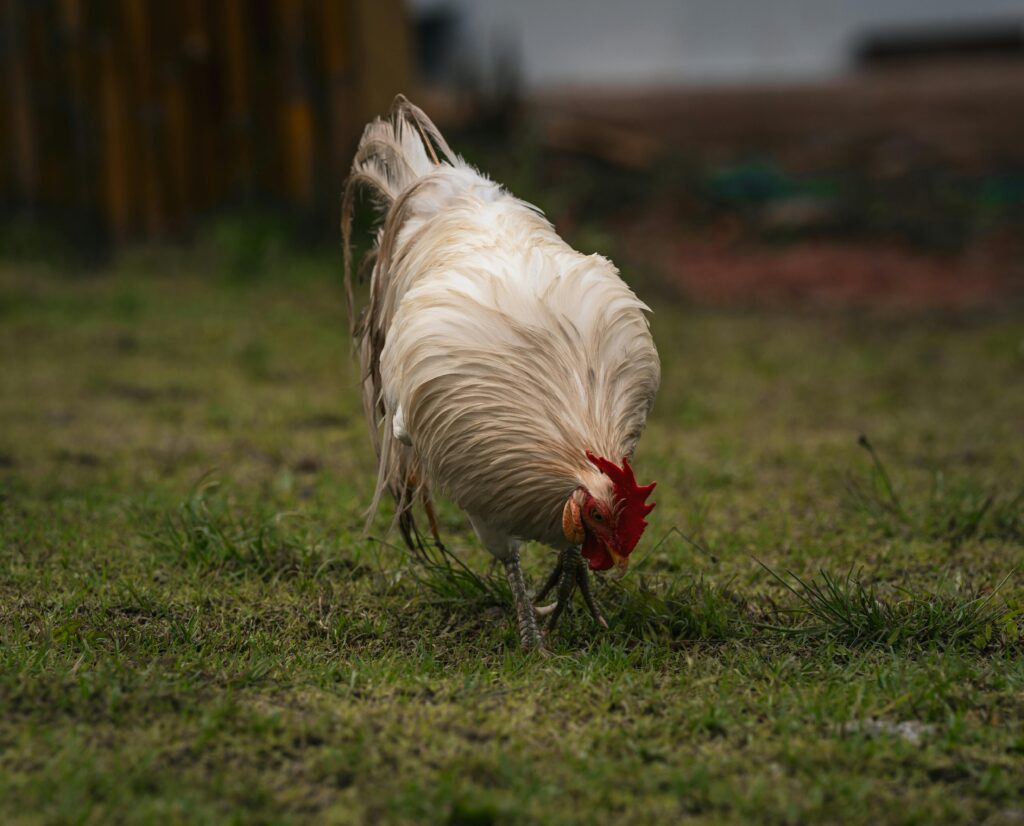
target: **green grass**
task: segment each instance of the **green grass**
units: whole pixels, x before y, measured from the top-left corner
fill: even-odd
[[[0,265],[0,816],[4,823],[628,823],[677,822],[1016,823],[1024,786],[1024,702],[1022,470],[1024,466],[1024,319],[1017,313],[956,318],[736,313],[658,306],[653,322],[664,364],[664,387],[635,463],[640,477],[659,479],[658,503],[628,579],[595,585],[612,627],[601,633],[581,609],[568,616],[547,659],[520,654],[504,584],[453,507],[439,515],[452,551],[417,563],[396,547],[385,518],[361,534],[375,474],[354,388],[336,263],[278,253],[257,281],[191,253],[133,254],[103,272],[73,276],[23,262]],[[530,548],[526,567],[535,584],[553,561],[547,549]]]

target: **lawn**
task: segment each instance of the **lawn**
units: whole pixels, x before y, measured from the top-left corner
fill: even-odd
[[[346,336],[338,257],[277,254],[256,278],[229,277],[216,255],[141,251],[85,275],[26,261],[0,263],[0,816],[4,823],[637,823],[670,822],[1021,823],[1024,788],[1024,319],[1018,311],[949,316],[707,310],[656,297],[652,324],[665,368],[662,390],[635,462],[641,480],[658,479],[657,506],[624,585],[596,584],[612,628],[597,629],[579,605],[551,641],[552,656],[522,655],[503,585],[455,508],[444,505],[440,518],[450,546],[472,574],[438,552],[427,562],[410,559],[383,517],[362,533],[375,476]],[[531,546],[525,565],[534,585],[547,572],[552,552]]]

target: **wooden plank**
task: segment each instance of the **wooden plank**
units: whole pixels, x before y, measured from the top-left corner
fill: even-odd
[[[215,46],[218,42],[214,33],[219,17],[219,7],[202,0],[185,0],[179,7],[182,11],[184,29],[176,62],[180,69],[183,101],[185,106],[182,127],[185,133],[188,181],[183,187],[187,222],[216,202],[222,194],[223,169],[218,160],[218,142],[223,139],[222,107],[219,102],[221,96]]]
[[[11,207],[15,198],[14,185],[12,175],[13,167],[11,133],[11,128],[0,128],[0,209]],[[5,124],[12,123],[11,103],[9,99],[10,83],[8,71],[8,61],[0,58],[0,120]],[[0,26],[0,53],[6,54],[8,50],[6,45],[7,33],[3,26]],[[2,6],[11,0],[0,0],[0,21],[5,20],[6,13]]]
[[[132,140],[123,78],[128,70],[117,49],[120,43],[112,15],[103,14],[98,21],[100,26],[97,35],[98,82],[101,117],[100,143],[102,148],[102,175],[103,209],[107,231],[114,241],[122,242],[128,239],[133,229],[132,212],[133,193],[131,184],[134,161],[132,154],[136,142]],[[96,10],[109,11],[109,7],[99,5]]]
[[[247,197],[253,193],[253,171],[251,137],[251,117],[248,62],[247,57],[247,7],[243,0],[223,0],[222,8],[223,50],[227,112],[228,156],[232,172],[230,184],[234,190]]]
[[[23,5],[23,32],[28,61],[27,66],[32,85],[32,108],[36,126],[34,151],[37,159],[37,204],[50,216],[66,219],[66,211],[74,205],[68,201],[68,193],[73,190],[72,145],[64,66],[66,51],[58,33],[57,10],[52,3],[30,3]]]
[[[340,187],[358,134],[368,117],[382,112],[411,76],[408,32],[400,0],[77,0],[0,0],[0,200],[25,207],[54,208],[63,213],[99,216],[113,240],[179,234],[201,211],[226,202],[264,193],[306,210],[318,210]]]
[[[124,21],[129,72],[123,79],[130,92],[131,108],[129,113],[133,129],[139,141],[137,148],[138,168],[144,231],[149,238],[158,238],[162,233],[166,219],[162,177],[160,173],[158,155],[158,119],[162,113],[155,89],[152,61],[152,44],[150,34],[150,3],[146,0],[124,0],[120,5],[120,12]]]
[[[180,75],[181,104],[184,108],[179,126],[185,143],[184,158],[175,161],[175,169],[180,171],[183,164],[185,178],[181,190],[186,221],[191,221],[196,214],[208,206],[212,200],[215,159],[213,152],[215,141],[211,134],[216,125],[211,99],[214,79],[211,70],[211,39],[208,16],[208,4],[202,0],[186,0],[182,4],[183,30],[181,34],[180,51],[176,61]],[[174,105],[169,103],[169,118]]]
[[[322,49],[324,54],[325,92],[327,100],[327,150],[325,154],[328,162],[332,180],[339,186],[347,173],[353,149],[361,128],[357,113],[356,70],[354,56],[353,31],[354,21],[350,2],[341,3],[334,0],[322,0],[323,15],[321,30]]]
[[[360,120],[364,121],[386,111],[396,94],[401,93],[414,97],[411,87],[413,77],[411,32],[402,0],[352,0],[355,41],[357,48],[359,91],[361,105]]]
[[[150,96],[147,100],[147,110],[154,139],[154,164],[163,218],[161,233],[174,237],[181,237],[186,222],[185,203],[187,198],[189,154],[186,135],[187,105],[184,94],[181,61],[181,43],[184,36],[185,20],[181,6],[157,2],[152,2],[149,10],[148,35],[152,72]]]
[[[3,0],[3,23],[7,36],[8,46],[6,58],[6,70],[10,111],[11,162],[13,189],[16,203],[25,208],[31,209],[37,204],[39,183],[39,161],[37,151],[37,130],[23,12],[19,0]]]
[[[81,0],[59,0],[58,9],[65,47],[65,63],[68,117],[71,135],[71,178],[72,204],[83,213],[82,218],[87,220],[95,207],[94,187],[91,179],[93,174],[89,149],[88,73],[85,43],[85,21]]]
[[[313,195],[314,167],[313,115],[308,92],[304,60],[305,36],[303,15],[304,7],[302,0],[278,0],[279,27],[282,61],[280,69],[283,80],[283,97],[281,109],[281,157],[283,162],[285,195],[293,205],[310,206]]]

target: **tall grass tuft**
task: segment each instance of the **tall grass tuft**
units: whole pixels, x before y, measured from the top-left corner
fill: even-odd
[[[851,569],[844,577],[820,570],[816,578],[804,579],[791,572],[784,577],[761,562],[764,568],[797,599],[797,607],[787,610],[777,608],[777,613],[790,619],[785,625],[764,626],[769,630],[796,635],[810,639],[826,639],[854,647],[881,646],[893,648],[913,646],[945,648],[968,647],[984,649],[1018,645],[1021,640],[1020,618],[1024,610],[1019,606],[996,600],[1009,575],[988,593],[944,594],[939,593],[903,594],[902,599],[890,600],[881,597],[874,587],[865,583]]]
[[[177,510],[166,515],[148,537],[156,548],[177,562],[183,562],[207,571],[226,571],[240,574],[253,573],[267,581],[305,571],[319,561],[321,569],[323,560],[316,550],[286,534],[282,527],[284,513],[250,519],[239,519],[222,497],[215,495],[216,483],[200,483]]]
[[[456,554],[443,545],[429,542],[420,542],[415,553],[409,553],[411,564],[409,568],[412,579],[436,602],[450,607],[468,605],[475,609],[482,606],[510,606],[512,602],[511,592],[504,578],[491,573],[479,574],[466,565]]]
[[[629,638],[651,642],[719,642],[744,636],[748,631],[751,612],[746,602],[727,587],[710,583],[700,577],[692,579],[656,579],[641,575],[619,580],[611,580],[599,592],[613,631],[622,633]]]

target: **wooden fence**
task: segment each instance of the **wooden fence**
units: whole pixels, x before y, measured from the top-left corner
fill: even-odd
[[[89,227],[99,237],[111,240],[167,238],[185,234],[198,215],[219,205],[267,200],[310,212],[335,205],[354,145],[368,117],[382,111],[411,78],[409,26],[400,0],[0,0],[0,203],[6,211],[27,212]]]

